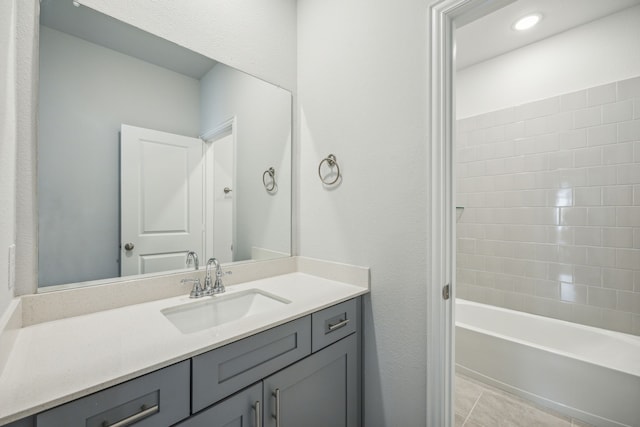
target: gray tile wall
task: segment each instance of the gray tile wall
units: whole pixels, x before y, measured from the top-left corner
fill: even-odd
[[[638,77],[459,120],[457,121],[457,205],[465,208],[457,223],[457,297],[618,331],[640,335],[640,77]]]

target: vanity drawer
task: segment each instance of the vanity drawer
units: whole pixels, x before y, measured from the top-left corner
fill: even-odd
[[[151,426],[171,425],[189,416],[189,403],[190,365],[188,360],[107,389],[52,409],[37,415],[37,427],[44,427],[86,427],[99,427],[117,425],[129,425],[133,423],[138,427]]]
[[[359,310],[358,309],[358,297],[344,302],[312,314],[312,352],[315,352],[357,331]]]
[[[192,413],[195,413],[245,387],[252,384],[310,354],[311,350],[311,320],[310,315],[260,333],[192,358]]]

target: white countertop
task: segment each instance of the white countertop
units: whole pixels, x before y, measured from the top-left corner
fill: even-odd
[[[221,346],[368,292],[366,288],[296,272],[226,287],[226,295],[255,288],[280,296],[292,302],[277,310],[262,313],[198,332],[183,334],[161,313],[161,309],[195,301],[185,295],[36,324],[20,328],[0,377],[0,425],[34,414]]]

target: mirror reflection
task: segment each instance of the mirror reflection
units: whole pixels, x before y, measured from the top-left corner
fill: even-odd
[[[74,7],[71,0],[44,0],[41,4],[38,169],[39,243],[39,286],[44,287],[73,283],[101,281],[120,277],[185,269],[186,252],[195,250],[203,264],[212,255],[226,263],[289,256],[291,237],[291,93],[83,6]]]

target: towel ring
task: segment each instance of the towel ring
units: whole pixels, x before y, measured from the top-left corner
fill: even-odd
[[[264,171],[262,179],[263,180],[263,184],[265,188],[268,192],[270,192],[274,190],[276,186],[275,173],[274,167],[270,167],[270,168]],[[271,182],[267,183],[267,176],[269,176]]]
[[[320,162],[318,168],[318,173],[319,177],[323,184],[328,185],[333,185],[341,178],[341,174],[340,169],[335,156],[332,154],[330,154]],[[322,176],[321,169],[325,161],[330,168],[335,166],[337,170],[335,179],[328,181]]]

